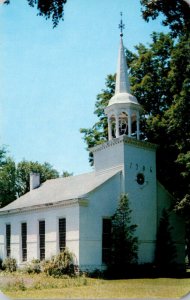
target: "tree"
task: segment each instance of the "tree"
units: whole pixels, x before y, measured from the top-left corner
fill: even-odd
[[[16,173],[16,165],[14,161],[9,157],[4,157],[3,160],[3,162],[0,167],[0,206],[2,207],[10,203],[11,202],[16,199],[17,190]],[[5,154],[6,153],[2,154],[5,155]]]
[[[39,11],[38,15],[45,17],[47,19],[52,19],[53,25],[53,27],[56,27],[61,19],[62,21],[64,17],[64,5],[66,4],[67,0],[27,0],[28,4],[32,7],[38,6],[37,7],[38,11]],[[10,0],[5,0],[4,3],[4,4],[8,4],[12,1]]]
[[[137,262],[138,254],[138,239],[134,235],[137,225],[131,224],[131,214],[132,210],[129,207],[129,200],[127,194],[120,195],[119,205],[115,213],[112,218],[111,247],[111,257],[110,266],[111,270],[114,270],[117,274],[124,275],[126,274],[127,268],[128,266]]]
[[[151,115],[156,116],[164,113],[172,103],[172,98],[169,81],[168,75],[171,68],[170,63],[171,53],[174,46],[174,42],[168,34],[158,33],[153,32],[151,36],[153,42],[146,48],[142,43],[135,47],[137,51],[137,55],[131,56],[131,60],[128,60],[129,65],[130,69],[130,77],[131,81],[132,91],[137,98],[139,102],[143,107],[147,116]]]
[[[3,207],[29,191],[30,187],[29,177],[31,172],[35,172],[40,173],[40,179],[42,183],[49,179],[53,179],[59,177],[58,171],[53,168],[50,164],[46,162],[42,164],[37,162],[27,161],[24,160],[17,164],[14,161],[14,160],[7,155],[7,150],[4,148],[0,148],[0,199],[1,207]]]
[[[168,211],[164,209],[160,221],[157,233],[156,243],[155,254],[155,265],[159,271],[163,272],[167,272],[171,271],[171,268],[174,264],[176,256],[176,247],[172,239],[172,233],[171,233],[173,228],[170,226],[169,217],[169,213]]]
[[[37,162],[27,161],[24,160],[17,164],[17,172],[18,192],[18,196],[20,196],[26,193],[30,190],[30,183],[29,176],[31,172],[38,173],[40,174],[40,179],[41,183],[42,183],[49,179],[54,179],[59,177],[59,174],[57,170],[53,169],[53,168],[50,164],[46,162],[42,164],[41,164]]]
[[[170,27],[172,36],[176,37],[178,35],[185,35],[190,29],[190,17],[189,19],[190,11],[190,7],[187,1],[178,0],[172,1],[174,0],[166,0],[168,1],[162,0],[141,0],[142,9],[143,17],[147,22],[151,19],[149,18],[156,19],[160,13],[164,16],[162,23],[164,26],[168,26]]]
[[[68,177],[73,176],[73,173],[67,172],[69,171],[64,170],[62,173],[61,177]]]
[[[175,40],[176,44],[171,55],[171,70],[169,74],[169,83],[172,96],[172,104],[161,118],[158,117],[150,120],[150,136],[155,137],[154,133],[157,128],[157,137],[162,143],[158,152],[158,162],[162,164],[160,171],[167,187],[173,193],[177,199],[175,209],[178,213],[182,214],[186,222],[186,237],[187,253],[190,263],[190,208],[190,183],[190,171],[189,167],[190,161],[190,123],[189,119],[190,103],[190,59],[189,55],[190,49],[190,0],[183,1],[179,0],[173,1],[158,0],[154,1],[144,0],[140,0],[143,7],[143,16],[146,21],[157,18],[159,14],[163,14],[165,18],[163,22],[164,26],[169,26],[171,36],[179,38]]]

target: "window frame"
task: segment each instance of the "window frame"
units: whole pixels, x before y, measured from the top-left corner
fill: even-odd
[[[65,250],[66,246],[66,218],[64,217],[60,217],[58,220],[58,232],[59,242],[58,240],[59,244],[59,252],[63,252]],[[61,231],[61,227],[63,227],[63,231]],[[63,222],[63,224],[60,223]]]
[[[11,257],[11,224],[9,223],[7,224],[6,225],[6,257],[9,258]],[[9,231],[8,229],[9,227]],[[9,236],[8,234],[9,232]]]
[[[28,255],[27,250],[27,222],[22,222],[21,225],[21,248],[22,262],[26,262],[27,260],[27,253]],[[25,225],[25,229],[24,227]]]
[[[39,229],[38,227],[39,231],[39,257],[40,261],[45,260],[45,241],[46,243],[45,238],[46,233],[45,228],[45,220],[39,220],[39,225],[38,223]]]
[[[111,254],[111,221],[111,217],[103,217],[102,220],[102,262],[103,264],[107,264],[109,261]],[[108,227],[109,228],[105,228],[107,227],[106,222],[109,222]]]

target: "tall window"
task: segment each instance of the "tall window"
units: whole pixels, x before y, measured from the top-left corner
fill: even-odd
[[[60,252],[64,251],[66,246],[66,219],[64,218],[60,218],[59,221],[59,248]]]
[[[21,226],[21,230],[22,246],[22,261],[27,261],[27,223],[22,223]]]
[[[11,226],[10,224],[6,224],[6,256],[9,257],[11,256]]]
[[[111,219],[105,218],[103,219],[102,230],[102,262],[107,264],[110,258],[111,250]]]
[[[43,220],[44,221],[39,221],[39,244],[40,256],[40,260],[46,259],[45,258],[45,221]]]

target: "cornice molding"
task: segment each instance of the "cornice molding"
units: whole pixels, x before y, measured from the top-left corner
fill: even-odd
[[[125,135],[124,134],[123,139],[125,144],[130,144],[138,146],[136,147],[144,148],[148,148],[154,150],[156,150],[158,146],[158,145],[145,141],[138,140],[134,138],[129,137]]]
[[[73,206],[77,205],[85,207],[87,207],[89,203],[90,202],[86,199],[82,198],[79,198],[75,199],[63,200],[58,202],[52,203],[54,202],[30,206],[28,207],[18,208],[2,211],[0,211],[0,216],[8,215],[12,214],[28,212],[33,211],[38,211],[44,209],[55,208],[60,207]]]
[[[115,138],[111,140],[101,144],[89,149],[92,153],[94,153],[100,151],[109,147],[116,146],[114,145],[119,144],[121,143],[126,144],[133,145],[140,148],[149,149],[154,151],[156,150],[158,146],[155,144],[149,143],[151,142],[137,140],[137,139],[124,135],[118,138]]]

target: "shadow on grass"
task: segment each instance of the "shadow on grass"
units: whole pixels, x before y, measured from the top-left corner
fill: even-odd
[[[151,279],[163,277],[168,278],[175,278],[179,279],[186,278],[190,278],[190,272],[183,267],[180,267],[175,265],[165,268],[158,268],[151,264],[144,264],[140,265],[129,265],[124,268],[116,267],[110,267],[105,271],[95,270],[95,271],[88,274],[89,277],[94,278],[99,278],[111,280],[120,279],[136,279],[149,278]]]

